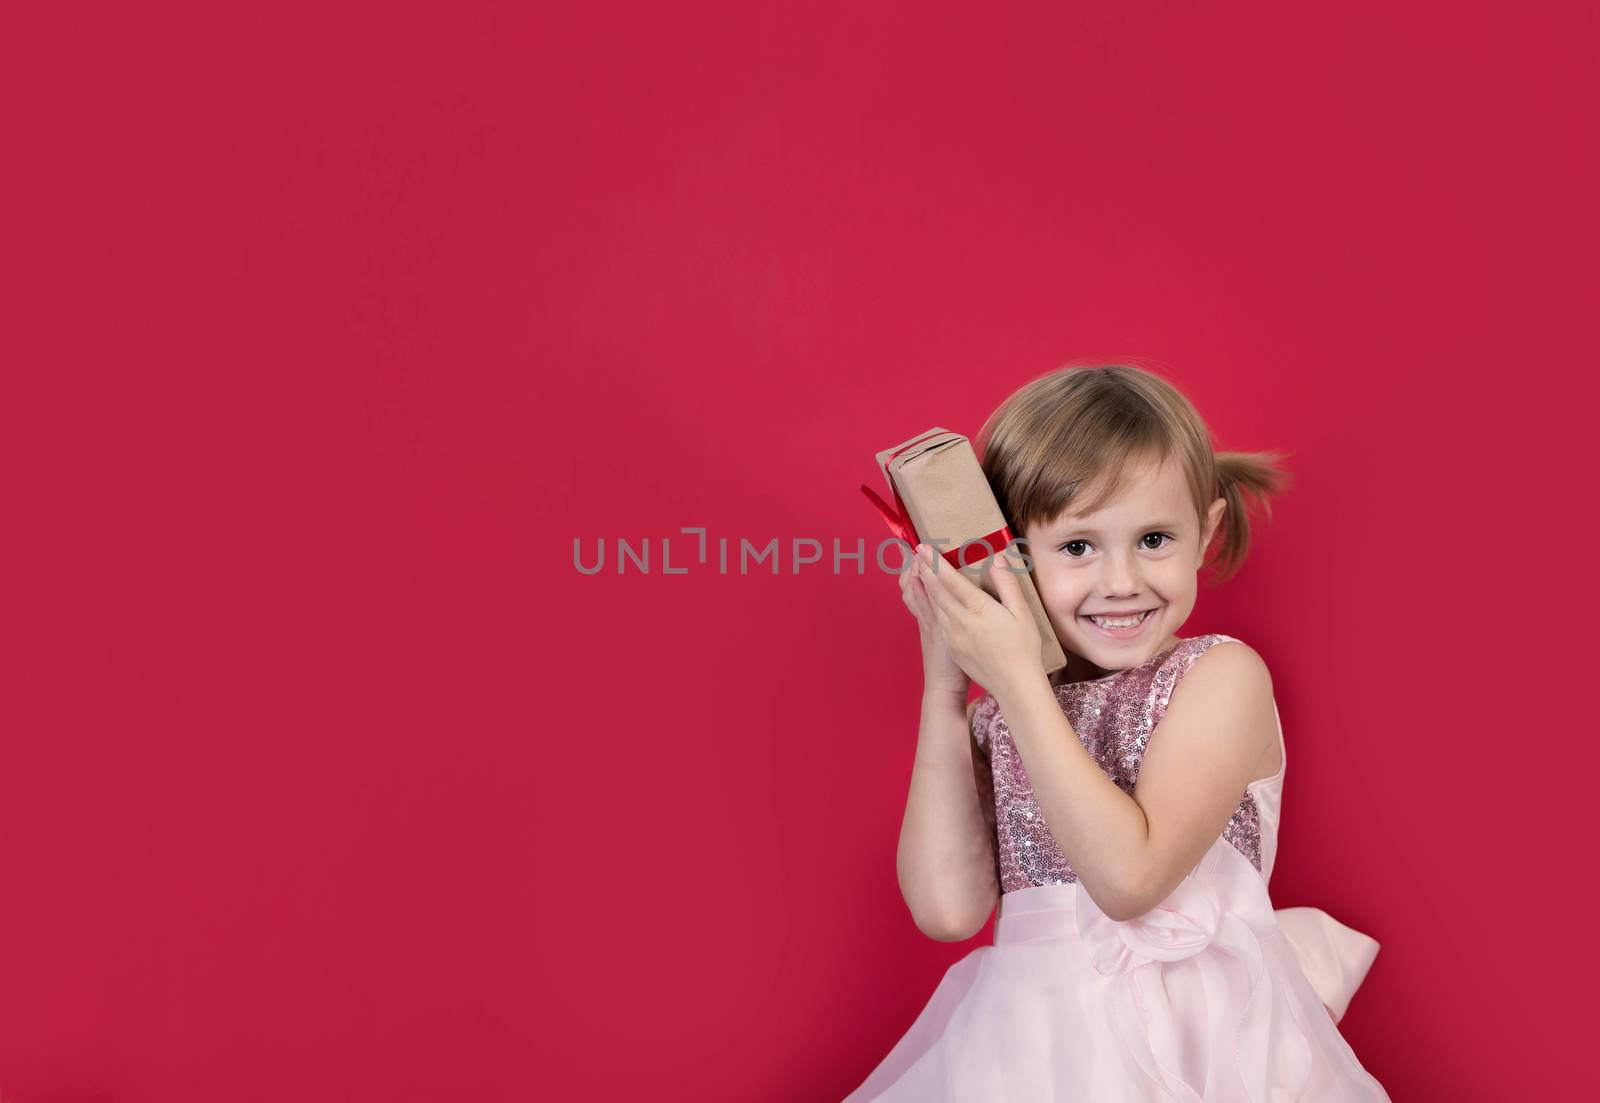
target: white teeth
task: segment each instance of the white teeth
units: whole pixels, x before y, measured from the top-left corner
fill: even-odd
[[[1117,618],[1106,618],[1095,616],[1088,618],[1102,627],[1110,629],[1135,626],[1141,622],[1147,614]]]

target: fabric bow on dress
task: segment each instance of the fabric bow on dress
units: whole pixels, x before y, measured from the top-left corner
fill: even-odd
[[[1129,921],[1115,921],[1104,914],[1078,881],[1075,911],[1078,933],[1098,973],[1113,979],[1114,1027],[1145,1074],[1175,1100],[1185,1103],[1285,1103],[1303,1098],[1313,1061],[1294,996],[1263,962],[1263,943],[1282,935],[1263,878],[1233,846],[1219,838],[1196,867],[1160,905]]]

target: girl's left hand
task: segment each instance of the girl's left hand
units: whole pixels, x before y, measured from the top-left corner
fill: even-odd
[[[1042,672],[1040,631],[1024,598],[1019,583],[1003,551],[992,556],[988,567],[1001,600],[997,601],[923,543],[917,546],[918,571],[933,602],[934,610],[953,658],[969,677],[997,696],[1010,680]]]

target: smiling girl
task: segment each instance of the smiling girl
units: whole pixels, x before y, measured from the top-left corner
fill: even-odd
[[[1068,367],[1034,380],[1004,402],[979,434],[985,473],[1018,543],[990,560],[998,601],[922,545],[899,581],[918,625],[924,672],[921,727],[897,859],[900,887],[920,931],[948,942],[973,937],[999,907],[994,940],[953,964],[910,1029],[845,1103],[876,1101],[1388,1101],[1385,1090],[1362,1066],[1335,1025],[1375,958],[1379,943],[1312,907],[1274,909],[1269,896],[1286,760],[1270,672],[1256,650],[1226,634],[1179,636],[1196,603],[1197,577],[1212,547],[1223,579],[1236,572],[1250,544],[1244,494],[1266,500],[1288,483],[1273,454],[1217,453],[1194,406],[1164,379],[1142,368]],[[1040,639],[1014,573],[1028,569],[1069,664],[1052,677],[1039,665]],[[967,705],[971,681],[988,691]]]

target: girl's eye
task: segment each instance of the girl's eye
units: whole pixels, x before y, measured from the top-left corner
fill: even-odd
[[[1171,542],[1176,539],[1169,534],[1157,532],[1150,532],[1140,539],[1142,544],[1146,550],[1159,550],[1165,547],[1167,543],[1157,543],[1153,545],[1143,543],[1154,538],[1159,541]],[[1076,547],[1088,546],[1086,540],[1070,540],[1061,545],[1058,550],[1065,552],[1069,557],[1080,558],[1084,553],[1072,550]]]

